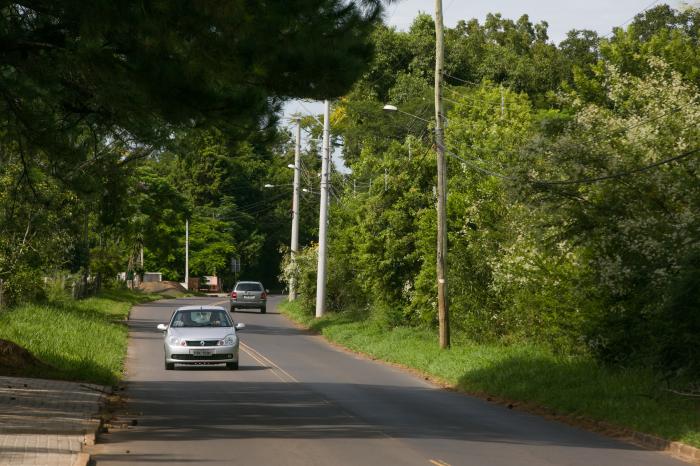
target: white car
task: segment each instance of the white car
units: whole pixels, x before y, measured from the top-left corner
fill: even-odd
[[[224,308],[216,306],[186,306],[177,309],[173,314],[168,324],[159,324],[157,328],[164,332],[165,370],[173,370],[176,364],[198,365],[205,364],[226,364],[227,368],[234,370],[239,369],[239,343],[237,332],[246,326],[242,323],[234,324]]]

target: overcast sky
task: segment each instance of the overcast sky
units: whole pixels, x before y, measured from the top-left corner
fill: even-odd
[[[551,41],[558,43],[565,38],[567,32],[572,29],[592,29],[603,35],[607,34],[616,26],[626,24],[638,13],[650,7],[666,3],[677,9],[682,3],[678,0],[663,0],[654,2],[649,0],[498,0],[443,0],[443,13],[445,25],[453,28],[459,20],[477,18],[482,25],[487,13],[501,13],[503,17],[515,20],[526,13],[532,22],[546,21],[549,25],[549,36]],[[403,0],[387,8],[385,19],[387,23],[405,31],[419,12],[426,12],[432,15],[434,10],[434,0]]]

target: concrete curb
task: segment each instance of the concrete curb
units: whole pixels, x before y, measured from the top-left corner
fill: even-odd
[[[104,424],[102,417],[91,423],[89,430],[84,431],[83,440],[81,447],[81,449],[73,463],[72,466],[86,466],[90,463],[91,457],[89,453],[85,451],[85,447],[93,447],[96,443],[97,434]],[[107,399],[104,395],[101,399],[101,403],[103,407]]]
[[[77,456],[76,460],[74,461],[72,466],[87,466],[90,460],[90,456],[88,453],[84,452],[80,452]]]
[[[647,449],[665,451],[673,457],[680,460],[693,464],[700,465],[700,449],[680,442],[672,441],[648,434],[632,431],[630,437],[631,442]]]

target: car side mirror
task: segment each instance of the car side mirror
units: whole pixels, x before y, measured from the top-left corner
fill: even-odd
[[[245,323],[238,323],[235,326],[235,328],[238,332],[246,327]]]
[[[157,329],[162,331],[166,331],[168,329],[168,325],[164,324],[158,324]]]

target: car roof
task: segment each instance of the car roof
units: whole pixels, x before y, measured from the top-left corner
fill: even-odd
[[[199,310],[203,311],[214,310],[225,311],[224,307],[209,305],[199,306],[189,305],[191,306],[186,306],[180,307],[175,310],[180,311],[184,311]]]
[[[235,284],[238,284],[251,283],[256,284],[261,284],[261,282],[257,281],[239,281]]]

